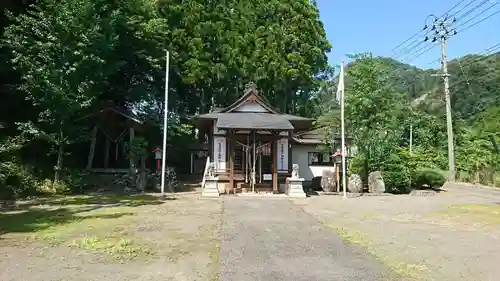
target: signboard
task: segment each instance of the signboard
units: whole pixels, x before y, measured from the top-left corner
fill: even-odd
[[[277,141],[277,165],[278,173],[288,173],[288,138],[284,138]]]
[[[214,153],[213,152],[214,157],[215,169],[218,170],[222,170],[226,169],[226,137],[215,136],[213,137],[214,143],[214,147],[213,145]]]
[[[263,174],[263,180],[266,181],[271,181],[272,179],[272,174]]]

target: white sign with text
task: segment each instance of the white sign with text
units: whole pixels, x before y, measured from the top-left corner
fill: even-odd
[[[225,170],[226,168],[226,137],[216,136],[213,137],[214,143],[213,149],[214,161],[216,170]]]
[[[283,138],[277,141],[277,165],[278,173],[288,173],[288,138]]]

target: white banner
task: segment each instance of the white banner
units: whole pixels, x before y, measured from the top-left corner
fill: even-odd
[[[277,141],[277,165],[278,173],[288,173],[288,139],[284,138]]]
[[[214,154],[214,161],[216,170],[222,170],[226,169],[226,137],[214,136],[213,138],[214,142],[214,146],[213,147],[214,151],[213,156]]]

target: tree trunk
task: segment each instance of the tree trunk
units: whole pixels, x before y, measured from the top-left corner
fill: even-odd
[[[64,142],[62,141],[61,140],[58,146],[57,162],[56,164],[54,176],[54,183],[58,183],[60,180],[61,172],[63,168],[64,147]]]

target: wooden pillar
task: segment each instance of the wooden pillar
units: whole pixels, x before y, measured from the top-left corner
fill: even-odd
[[[93,131],[92,129],[90,148],[88,157],[87,170],[90,170],[92,167],[93,160],[95,152],[96,140],[98,130],[98,126],[94,126]]]
[[[110,151],[111,141],[107,136],[106,138],[105,146],[104,159],[104,167],[106,170],[109,166],[109,157]]]
[[[232,133],[228,133],[227,135],[227,139],[229,151],[229,192],[230,194],[234,193],[234,146],[235,148],[233,135]]]
[[[129,130],[129,152],[130,154],[130,150],[135,137],[135,132],[134,128],[131,127]],[[132,158],[133,157],[129,157],[129,167],[132,174],[134,173],[134,162]]]
[[[146,156],[142,155],[140,158],[140,182],[139,180],[140,186],[138,186],[138,188],[139,190],[144,191],[146,187],[147,183],[146,170]]]
[[[273,133],[272,140],[272,169],[272,177],[273,193],[277,194],[278,192],[279,194],[278,183],[278,171],[277,162],[278,164],[277,155],[278,150],[277,143],[277,138],[275,133]]]

